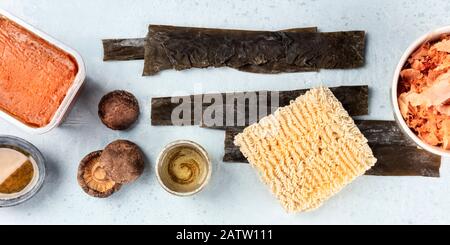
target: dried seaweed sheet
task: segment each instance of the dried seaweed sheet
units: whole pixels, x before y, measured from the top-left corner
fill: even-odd
[[[276,110],[280,106],[284,106],[289,105],[290,101],[305,93],[309,89],[302,89],[298,90],[277,92],[278,96],[278,100],[277,107],[272,107],[271,93],[266,91],[251,92],[256,95],[256,110],[260,111],[260,106],[267,106],[267,113],[261,115],[257,118],[249,118],[249,105],[247,100],[243,106],[238,106],[238,101],[226,99],[235,96],[243,97],[245,93],[233,93],[207,94],[173,97],[166,97],[152,98],[151,107],[151,124],[157,126],[166,126],[173,125],[172,119],[172,115],[175,109],[183,103],[186,103],[191,110],[189,120],[184,125],[201,125],[205,127],[214,128],[225,128],[225,125],[230,126],[247,126],[257,121],[257,119],[269,114]],[[351,116],[359,116],[368,114],[368,97],[369,89],[366,84],[361,86],[343,86],[330,88],[333,93],[341,102]],[[212,98],[217,97],[221,98],[224,103],[219,105],[221,107],[223,122],[221,125],[205,125],[204,121],[202,117],[203,113],[206,109],[214,109],[214,100],[208,103],[203,99],[207,97]],[[234,113],[234,120],[233,124],[226,124],[227,120],[227,113],[231,112]],[[245,116],[245,124],[238,125],[238,114]],[[203,106],[193,106],[197,103]]]
[[[145,62],[143,76],[153,75],[163,70],[170,69],[183,70],[193,68],[220,67],[224,66],[251,72],[275,74],[273,73],[307,71],[319,69],[340,69],[361,67],[364,63],[365,39],[365,31],[357,31],[320,33],[315,32],[263,31],[253,31],[198,28],[150,25],[145,46]]]
[[[134,60],[139,60],[144,59],[144,55],[145,51],[144,48],[146,40],[145,38],[136,38],[132,39],[106,39],[102,40],[104,52],[103,60],[106,61]]]
[[[273,60],[263,64],[250,64],[239,67],[237,69],[244,72],[257,73],[269,73],[292,72],[302,72],[300,71],[307,72],[317,71],[320,69],[312,67],[308,67],[300,68],[295,65],[291,65],[284,62]],[[316,26],[309,28],[297,28],[281,30],[281,32],[290,32],[294,33],[305,32],[311,32],[315,33],[318,31]]]
[[[145,46],[146,38],[131,38],[129,39],[106,39],[102,40],[103,44],[104,52],[104,61],[115,61],[138,60],[144,60]],[[306,28],[296,28],[283,30],[281,31],[288,32],[317,32],[317,27],[308,27]],[[261,69],[260,66],[249,66],[240,68],[241,70],[251,72],[255,69]],[[277,64],[272,63],[268,63],[266,69]]]
[[[367,175],[390,176],[414,176],[439,177],[439,172],[441,161],[441,157],[427,152],[427,151],[417,148],[415,144],[403,135],[400,129],[394,121],[361,120],[356,122],[361,131],[367,138],[375,156],[378,160],[375,166],[365,174]],[[243,156],[238,147],[234,145],[234,137],[243,130],[243,127],[231,127],[226,129],[224,162],[248,163],[247,159]]]

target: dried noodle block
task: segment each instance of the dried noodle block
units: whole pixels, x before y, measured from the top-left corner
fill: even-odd
[[[262,119],[259,123],[251,125],[235,137],[235,143],[254,168],[260,173],[263,182],[267,184],[286,210],[290,212],[308,211],[319,207],[326,200],[338,192],[357,177],[363,174],[374,165],[376,161],[366,139],[342,105],[328,88],[322,88],[312,89],[305,94],[299,97],[288,106],[280,108],[273,114]]]

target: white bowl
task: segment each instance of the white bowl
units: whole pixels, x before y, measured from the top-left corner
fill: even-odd
[[[49,124],[43,127],[35,128],[37,127],[32,127],[24,123],[12,116],[0,110],[0,118],[5,120],[29,133],[36,134],[43,134],[48,132],[61,124],[67,114],[70,110],[75,101],[84,82],[86,75],[85,63],[79,53],[53,38],[49,35],[30,25],[6,11],[1,9],[0,10],[0,16],[3,16],[12,21],[45,40],[56,47],[71,55],[75,60],[78,66],[78,72],[73,82],[61,104],[54,115]]]
[[[424,149],[430,152],[441,156],[450,157],[450,151],[443,149],[439,147],[430,145],[419,138],[408,126],[402,116],[399,108],[397,92],[398,84],[400,76],[400,73],[411,54],[415,51],[424,43],[428,41],[432,41],[436,40],[440,38],[442,34],[450,34],[450,26],[446,26],[435,30],[428,33],[422,36],[412,43],[407,49],[404,53],[399,62],[397,66],[393,77],[391,91],[391,100],[393,107],[395,119],[402,130],[406,135],[416,143],[419,147]]]

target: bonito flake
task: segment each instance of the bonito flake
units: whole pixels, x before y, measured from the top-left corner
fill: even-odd
[[[295,212],[306,211],[318,208],[329,198],[338,192],[357,177],[363,174],[374,165],[376,161],[366,139],[342,105],[328,88],[320,87],[309,91],[305,94],[299,97],[288,106],[280,108],[273,114],[263,118],[260,122],[247,127],[243,132],[235,137],[235,143],[254,168],[258,171],[263,181],[277,198],[288,212]]]
[[[400,74],[398,90],[398,100],[399,106],[402,116],[409,128],[415,132],[419,138],[430,145],[440,147],[445,150],[450,150],[450,36],[444,35],[439,40],[431,42],[426,42],[417,50],[411,55]]]

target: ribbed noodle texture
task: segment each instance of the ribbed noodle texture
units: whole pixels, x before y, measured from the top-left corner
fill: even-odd
[[[320,87],[309,91],[305,94],[299,97],[288,106],[280,108],[273,114],[262,119],[259,123],[249,126],[240,134],[235,137],[235,143],[254,168],[260,173],[263,182],[269,186],[272,192],[280,201],[283,207],[289,212],[295,212],[306,211],[318,208],[326,200],[338,192],[357,177],[363,174],[375,164],[376,160],[364,136],[359,130],[352,119],[342,105],[328,88]]]

